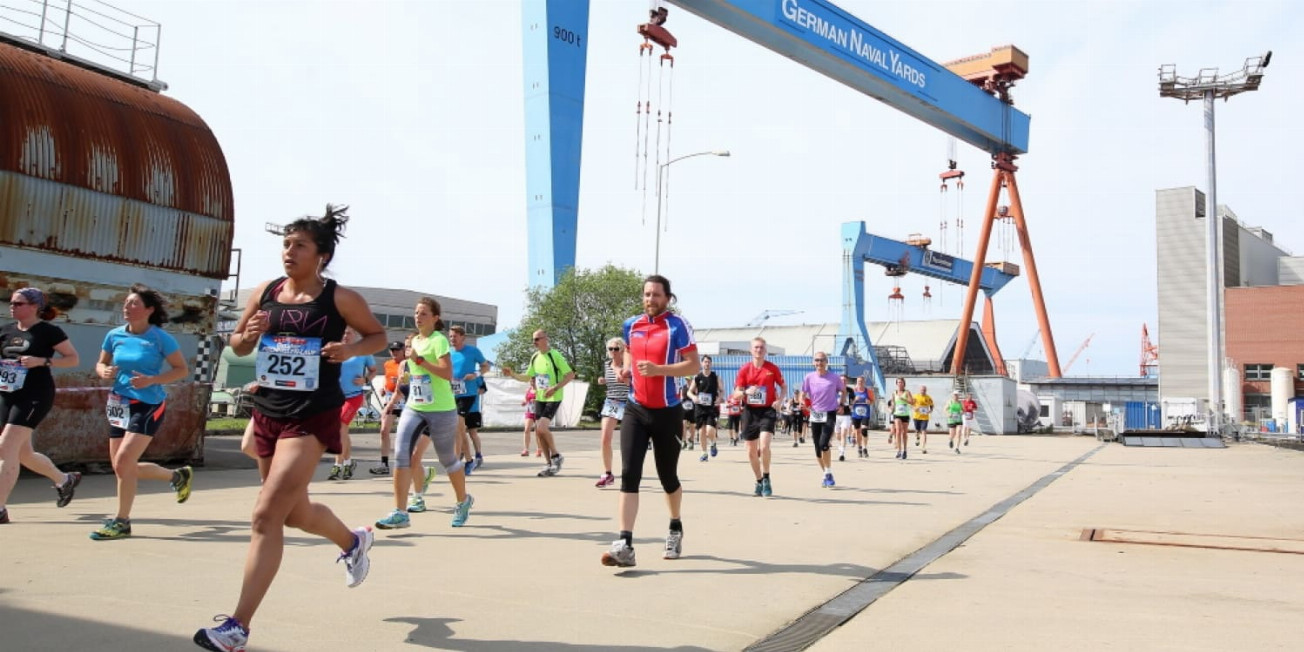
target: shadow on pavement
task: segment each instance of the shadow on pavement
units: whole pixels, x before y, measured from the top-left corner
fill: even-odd
[[[402,617],[386,619],[385,622],[413,624],[416,628],[408,635],[405,642],[415,645],[445,650],[468,652],[537,652],[554,650],[562,652],[709,652],[708,648],[693,646],[663,647],[628,646],[605,644],[581,644],[546,641],[486,640],[456,639],[456,634],[449,624],[461,621],[454,618],[435,618]]]
[[[4,605],[0,610],[0,631],[4,632],[4,650],[64,650],[89,649],[110,651],[171,650],[198,649],[191,640],[192,631],[180,632],[174,635],[111,624]],[[195,624],[195,629],[208,624],[201,622]]]

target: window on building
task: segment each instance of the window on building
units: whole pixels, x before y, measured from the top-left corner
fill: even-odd
[[[1257,422],[1271,416],[1271,394],[1247,393],[1243,397],[1243,420],[1251,422]]]
[[[1050,413],[1050,406],[1043,404],[1040,407],[1040,417],[1049,417]]]
[[[1267,381],[1271,380],[1271,373],[1273,366],[1272,364],[1246,364],[1244,368],[1244,377],[1245,381]]]
[[[1304,364],[1297,364],[1297,380],[1304,381]]]

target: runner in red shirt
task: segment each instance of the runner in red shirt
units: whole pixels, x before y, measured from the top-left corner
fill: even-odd
[[[770,474],[771,446],[778,409],[786,397],[786,384],[778,367],[766,360],[767,342],[758,336],[751,341],[752,361],[741,368],[737,374],[733,397],[745,404],[741,437],[747,447],[750,465],[757,479],[753,495],[769,497],[772,493]]]

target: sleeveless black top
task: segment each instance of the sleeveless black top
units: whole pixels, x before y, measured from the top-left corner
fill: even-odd
[[[269,324],[267,334],[321,338],[322,345],[342,340],[346,325],[335,304],[336,281],[327,278],[320,294],[309,302],[301,304],[288,304],[277,302],[275,298],[287,279],[283,277],[269,284],[261,297],[259,307],[269,313]],[[341,365],[321,358],[319,368],[319,384],[313,391],[298,391],[261,387],[253,394],[253,401],[257,409],[265,416],[278,419],[303,419],[328,410],[339,410],[344,400],[339,381]]]

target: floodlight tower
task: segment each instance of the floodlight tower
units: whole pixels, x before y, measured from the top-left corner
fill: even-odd
[[[1209,433],[1221,433],[1222,409],[1221,366],[1222,362],[1221,307],[1222,280],[1218,262],[1221,251],[1219,232],[1221,220],[1217,212],[1215,139],[1215,100],[1221,98],[1225,100],[1240,93],[1257,90],[1273,53],[1269,51],[1262,55],[1247,58],[1241,69],[1226,75],[1219,75],[1217,68],[1202,68],[1195,78],[1176,75],[1175,64],[1163,64],[1159,70],[1159,96],[1180,99],[1185,103],[1203,98],[1206,136],[1208,185],[1206,197],[1206,216],[1208,347],[1207,367],[1210,416]]]

